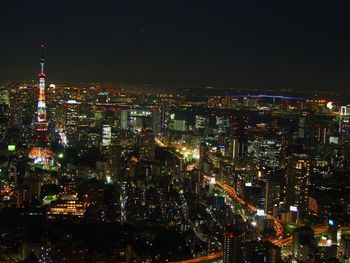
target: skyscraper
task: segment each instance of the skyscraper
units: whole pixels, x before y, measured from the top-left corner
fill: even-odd
[[[155,153],[154,151],[155,147],[154,137],[155,138],[154,134],[152,130],[144,130],[140,133],[139,142],[139,147],[140,155],[140,159],[146,161],[150,161],[150,162],[154,161],[154,157]]]
[[[231,121],[231,128],[230,151],[232,159],[241,158],[245,156],[246,156],[248,143],[247,130],[248,130],[249,118],[248,116],[234,116],[232,120]]]
[[[298,134],[298,138],[306,145],[308,149],[313,149],[316,143],[316,133],[315,116],[313,112],[307,110],[303,110],[300,115],[299,117]]]
[[[122,159],[121,155],[122,149],[120,146],[112,146],[112,152],[111,167],[113,178],[113,180],[118,181],[116,180],[120,179],[121,173]]]
[[[161,121],[162,121],[161,117],[162,117],[161,113],[162,114],[159,108],[156,107],[152,109],[152,113],[151,117],[152,123],[152,129],[155,134],[156,135],[157,135],[161,132],[162,126]]]
[[[231,226],[228,226],[224,234],[224,246],[223,259],[223,263],[236,263],[242,262],[242,236],[239,230]]]
[[[270,177],[266,183],[265,188],[265,213],[275,213],[278,208],[280,200],[281,186],[281,182],[278,177],[277,179],[271,176]]]
[[[307,153],[298,153],[294,152],[290,154],[287,163],[287,168],[286,197],[287,207],[294,206],[298,207],[298,212],[303,213],[307,211],[308,205],[309,190],[310,170],[310,162]]]
[[[314,236],[314,232],[311,228],[307,226],[303,226],[303,227],[296,228],[293,235],[292,252],[294,258],[300,261],[297,262],[315,262],[315,252],[316,246]]]
[[[111,132],[111,126],[107,124],[104,124],[102,128],[102,146],[110,146],[111,144],[112,133]]]
[[[128,120],[129,114],[127,109],[122,109],[120,112],[120,128],[124,130],[127,130],[128,128]]]
[[[78,127],[78,115],[80,104],[78,101],[70,99],[64,103],[65,115],[65,131],[67,138],[68,144],[70,145],[74,145],[75,143],[76,138],[76,134]]]

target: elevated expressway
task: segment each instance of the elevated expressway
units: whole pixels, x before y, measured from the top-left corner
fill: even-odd
[[[234,200],[245,206],[251,211],[256,212],[257,208],[253,205],[248,203],[243,199],[239,196],[232,186],[228,185],[228,184],[217,181],[216,180],[215,185],[223,190]],[[175,261],[172,263],[188,263],[205,262],[209,262],[222,259],[223,253],[224,252],[216,252],[208,255],[202,256],[196,258],[179,261]],[[275,244],[276,244],[284,239],[280,239],[282,235],[284,230],[283,226],[281,222],[278,218],[273,217],[272,215],[268,215],[268,219],[269,218],[274,220],[274,222],[276,230],[276,234],[272,237],[268,238],[268,240]],[[206,176],[205,177],[206,180],[210,180],[211,178],[212,177]],[[289,239],[287,243],[292,242]]]
[[[274,236],[270,236],[267,240],[276,245],[280,247],[290,244],[293,240],[292,236],[282,238],[283,232],[284,232],[284,228],[281,221],[277,218],[272,216],[273,215],[267,214],[268,218],[274,220],[275,228],[276,232]],[[248,203],[237,194],[233,187],[223,182],[215,181],[215,185],[223,190],[234,200],[245,206],[249,210],[253,212],[257,212],[257,208],[253,205]],[[223,252],[219,251],[221,252],[216,252],[208,255],[202,256],[196,258],[179,261],[175,261],[172,263],[188,263],[207,262],[211,262],[222,259]],[[316,235],[324,233],[328,231],[328,227],[325,225],[320,225],[322,226],[317,226],[313,228]],[[339,228],[344,231],[346,230],[350,230],[350,227],[344,226]],[[209,180],[212,178],[206,175],[204,180]]]
[[[274,222],[276,232],[274,236],[270,236],[267,240],[276,245],[280,247],[290,244],[293,240],[292,236],[282,237],[284,230],[281,220],[275,217],[274,218],[271,214],[267,214],[268,218],[273,220]],[[253,205],[247,202],[239,196],[233,187],[228,184],[215,180],[215,185],[225,191],[231,198],[247,208],[249,210],[253,212],[257,212],[257,208]],[[198,257],[190,259],[178,261],[174,261],[171,263],[188,263],[207,262],[211,262],[222,259],[223,255],[222,251],[218,252],[215,252],[208,255]],[[328,229],[326,225],[319,226],[315,227],[314,226],[314,230],[316,235],[321,234],[327,231]],[[162,141],[155,137],[155,143],[160,147],[167,147]],[[209,176],[205,176],[204,179],[210,181],[212,177]],[[341,230],[350,230],[350,227],[341,227]]]

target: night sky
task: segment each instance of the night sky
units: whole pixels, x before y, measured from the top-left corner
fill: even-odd
[[[7,0],[0,3],[0,82],[4,80],[34,80],[38,71],[39,48],[42,41],[46,44],[47,72],[49,81],[92,81],[122,83],[138,83],[228,86],[234,88],[251,88],[330,89],[347,89],[350,85],[350,6],[349,1],[280,0],[276,1],[254,0],[199,1],[183,0],[164,1],[141,0],[108,1],[100,0]]]

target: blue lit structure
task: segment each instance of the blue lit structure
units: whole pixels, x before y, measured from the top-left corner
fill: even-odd
[[[307,99],[300,97],[289,96],[277,95],[270,95],[260,94],[256,95],[248,94],[233,94],[228,96],[231,96],[229,97],[246,98],[274,98],[278,99],[295,100],[300,100],[304,101]]]

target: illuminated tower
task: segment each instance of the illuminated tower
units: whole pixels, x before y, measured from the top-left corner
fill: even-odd
[[[46,76],[44,72],[44,66],[45,62],[44,57],[44,47],[42,44],[41,49],[40,69],[39,78],[39,94],[37,108],[36,125],[35,123],[36,129],[40,127],[45,129],[45,127],[47,131],[46,107],[45,98],[45,78]]]
[[[34,147],[29,151],[29,157],[34,160],[34,166],[41,168],[45,170],[50,170],[57,169],[58,162],[54,158],[52,151],[50,147],[48,132],[48,125],[46,113],[45,90],[45,79],[44,66],[45,62],[44,55],[44,45],[42,45],[41,48],[40,70],[39,77],[39,93],[37,105],[37,110],[35,115],[34,126]]]

